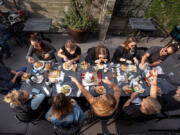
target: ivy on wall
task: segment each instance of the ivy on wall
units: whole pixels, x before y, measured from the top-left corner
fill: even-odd
[[[148,17],[152,17],[156,19],[169,33],[174,27],[175,26],[180,24],[180,0],[153,0],[151,4],[146,12],[145,16]]]

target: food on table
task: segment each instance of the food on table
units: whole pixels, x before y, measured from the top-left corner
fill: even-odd
[[[84,77],[84,81],[87,83],[90,83],[95,81],[95,75],[92,73],[86,72],[88,73],[85,73]]]
[[[134,65],[129,65],[128,68],[130,72],[137,72],[137,67]]]
[[[90,63],[85,62],[87,61],[83,61],[80,63],[80,67],[84,70],[86,70],[90,67]]]
[[[21,78],[23,79],[21,80],[28,80],[30,78],[31,74],[27,73],[24,73]]]
[[[45,67],[45,70],[49,71],[51,68],[51,64],[49,63],[47,63]]]
[[[71,87],[68,85],[63,85],[61,88],[60,92],[66,95],[66,96],[70,95],[71,91]]]
[[[68,63],[70,62],[66,62],[63,64],[63,68],[66,70],[71,70],[73,68],[73,64]]]
[[[112,72],[110,72],[110,74],[112,77],[116,77],[116,74]]]
[[[134,92],[143,93],[145,91],[139,83],[138,85],[134,85],[133,88]]]
[[[102,63],[100,63],[96,65],[98,68],[99,69],[103,69],[103,67],[104,67]]]
[[[39,69],[39,68],[43,67],[44,63],[41,61],[39,61],[35,63],[34,66],[35,69]]]
[[[47,73],[48,78],[59,78],[60,76],[60,70],[51,70],[51,71]]]
[[[124,58],[120,58],[120,62],[125,62],[127,60]]]
[[[95,92],[99,94],[105,94],[106,92],[106,88],[105,90],[104,86],[95,86]]]
[[[124,87],[122,88],[126,95],[127,94],[131,94],[132,92],[132,88],[128,85],[124,85],[126,86],[122,86]]]
[[[124,77],[124,83],[128,83],[128,76],[126,74]]]
[[[132,61],[130,60],[126,60],[126,63],[131,64],[132,64]]]
[[[123,65],[119,68],[121,68],[121,70],[126,71],[128,67],[125,65]]]
[[[107,73],[108,72],[108,68],[104,68],[104,73]]]

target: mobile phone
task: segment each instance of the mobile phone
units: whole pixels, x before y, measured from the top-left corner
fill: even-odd
[[[35,88],[33,88],[32,91],[32,93],[39,94],[40,92],[40,90]]]

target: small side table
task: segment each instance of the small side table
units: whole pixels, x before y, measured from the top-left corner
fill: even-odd
[[[143,36],[147,36],[147,43],[149,39],[153,32],[157,30],[156,29],[154,25],[153,24],[150,19],[138,18],[129,18],[129,22],[132,29],[136,30],[136,32],[135,37],[140,40]]]

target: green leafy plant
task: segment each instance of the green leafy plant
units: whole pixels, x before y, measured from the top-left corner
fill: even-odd
[[[92,28],[91,29],[96,25],[96,21],[91,17],[90,13],[92,5],[91,6],[92,2],[91,0],[71,0],[71,3],[70,10],[66,12],[64,12],[64,18],[60,21],[62,22],[57,22],[57,25],[61,28],[68,28],[68,27],[81,30],[84,29],[88,29]]]

